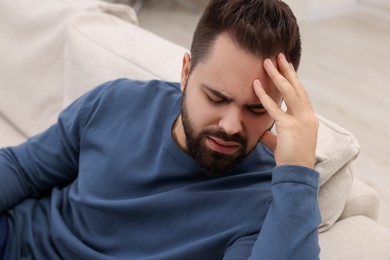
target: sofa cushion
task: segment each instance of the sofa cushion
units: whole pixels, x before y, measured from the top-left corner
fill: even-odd
[[[358,215],[363,215],[370,218],[374,220],[378,220],[379,206],[379,194],[371,187],[359,180],[355,179],[352,186],[347,199],[346,204],[340,219],[349,218],[347,217]]]
[[[30,136],[41,131],[54,122],[58,113],[64,105],[64,89],[66,82],[64,75],[66,63],[64,59],[65,53],[67,26],[75,15],[83,13],[104,13],[109,16],[117,15],[121,19],[126,19],[127,23],[137,21],[131,7],[90,0],[77,1],[69,0],[41,0],[31,1],[13,0],[13,1],[0,1],[0,30],[2,35],[0,41],[0,110],[5,118],[23,133]]]
[[[373,220],[364,216],[353,216],[337,222],[326,232],[320,234],[319,239],[321,250],[320,258],[324,260],[340,260],[363,259],[376,259],[381,260],[390,259],[390,230],[380,225]]]

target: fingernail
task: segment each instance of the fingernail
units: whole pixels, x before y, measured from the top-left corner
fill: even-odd
[[[274,66],[274,65],[270,59],[266,59],[265,61],[268,66]]]
[[[290,62],[289,63],[289,64],[292,70],[295,71],[294,65]]]
[[[254,81],[254,85],[253,87],[255,91],[259,94],[264,93],[264,90],[262,85],[260,81],[261,80],[256,80]]]
[[[256,80],[259,87],[263,88],[263,86],[260,80],[258,79]]]

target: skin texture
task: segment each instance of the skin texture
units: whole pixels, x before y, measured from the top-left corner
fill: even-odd
[[[283,54],[279,54],[272,60],[259,58],[242,49],[226,34],[221,34],[216,40],[209,56],[191,71],[191,59],[188,53],[184,54],[181,78],[181,89],[183,93],[182,113],[177,119],[172,130],[172,134],[176,142],[182,150],[195,157],[188,140],[198,137],[198,148],[204,154],[198,155],[197,162],[208,159],[210,165],[221,162],[213,160],[222,158],[230,161],[239,160],[250,152],[256,145],[260,141],[274,151],[277,165],[299,165],[313,168],[315,161],[315,153],[318,125],[318,121],[312,109],[309,99],[292,66],[286,60]],[[232,165],[228,165],[225,169],[217,169],[213,176],[223,175]],[[277,135],[273,135],[267,130],[275,123]],[[283,98],[287,106],[287,111],[283,111],[280,107]],[[205,171],[215,171],[204,166]]]

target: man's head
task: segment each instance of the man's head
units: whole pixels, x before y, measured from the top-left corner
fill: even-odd
[[[179,146],[195,159],[199,165],[211,176],[224,176],[254,149],[263,133],[272,126],[273,121],[261,104],[254,91],[253,86],[254,80],[259,79],[267,93],[280,105],[282,97],[263,68],[263,59],[268,58],[274,59],[282,51],[296,68],[299,63],[301,48],[298,27],[291,11],[283,2],[276,0],[211,0],[202,17],[195,32],[191,50],[192,56],[185,54],[183,61],[181,88],[183,92],[182,110],[181,115],[174,125],[173,134]]]

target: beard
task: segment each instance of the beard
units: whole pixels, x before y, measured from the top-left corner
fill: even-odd
[[[183,94],[181,115],[184,131],[186,138],[186,143],[189,155],[195,160],[198,165],[205,173],[208,177],[219,177],[228,176],[231,169],[245,158],[249,152],[246,152],[247,142],[246,138],[238,134],[229,135],[224,131],[220,129],[203,129],[198,134],[189,116],[185,102],[187,86]],[[239,145],[238,149],[232,154],[219,153],[209,148],[205,141],[210,137],[215,137],[227,141],[237,142]]]

